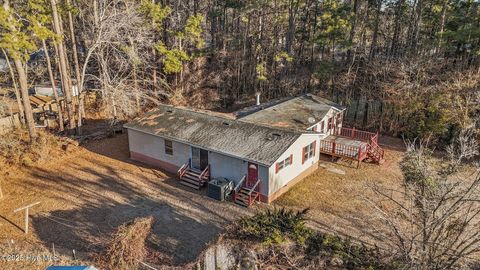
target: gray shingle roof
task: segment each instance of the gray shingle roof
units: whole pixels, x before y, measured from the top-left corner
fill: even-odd
[[[324,118],[330,109],[334,108],[340,111],[345,109],[345,108],[333,102],[311,94],[306,94],[286,100],[280,100],[280,102],[272,102],[262,105],[255,106],[249,111],[247,108],[236,113],[240,120],[246,122],[293,130],[300,131],[304,131],[311,126]]]
[[[125,127],[136,130],[192,145],[208,150],[222,153],[258,163],[267,166],[271,166],[301,134],[296,132],[277,129],[218,116],[202,112],[165,105],[160,105],[158,108],[153,110],[125,125]]]

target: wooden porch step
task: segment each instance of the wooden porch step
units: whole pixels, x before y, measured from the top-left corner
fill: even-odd
[[[200,187],[199,181],[197,177],[187,174],[186,174],[180,179],[181,184],[185,185],[186,186],[194,188],[198,190]]]
[[[238,206],[239,205],[246,207],[249,207],[250,205],[249,206],[248,202],[240,200],[235,200],[235,202]]]
[[[236,193],[235,203],[242,206],[246,207],[250,207],[254,202],[253,200],[251,204],[249,204],[249,198],[250,196],[248,195],[251,190],[247,188],[241,188],[237,194]],[[251,194],[253,198],[255,198],[259,195],[257,191],[253,191]]]
[[[187,175],[192,176],[198,178],[200,176],[201,172],[197,172],[190,169],[184,174]]]
[[[196,184],[193,184],[189,182],[182,180],[181,179],[180,183],[185,186],[198,190],[201,188]]]

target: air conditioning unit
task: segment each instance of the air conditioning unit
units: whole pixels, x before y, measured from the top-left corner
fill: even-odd
[[[215,178],[208,182],[208,191],[207,193],[209,197],[223,202],[232,191],[234,187],[234,182],[225,178],[219,177],[220,178]]]

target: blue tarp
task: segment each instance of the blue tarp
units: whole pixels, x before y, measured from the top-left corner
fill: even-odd
[[[92,266],[51,266],[47,268],[45,269],[47,270],[98,270],[98,269]]]

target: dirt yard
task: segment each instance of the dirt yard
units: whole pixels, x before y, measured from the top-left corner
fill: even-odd
[[[156,249],[171,257],[175,266],[191,261],[231,222],[254,211],[226,202],[218,202],[205,196],[205,191],[195,192],[178,184],[175,178],[153,168],[129,160],[126,134],[113,138],[91,142],[74,149],[64,157],[53,162],[18,170],[9,170],[2,182],[4,197],[0,205],[0,266],[6,261],[2,256],[14,253],[26,254],[33,253],[51,254],[54,246],[56,254],[68,259],[64,263],[75,264],[81,261],[71,261],[73,249],[78,259],[88,259],[87,254],[94,254],[103,249],[110,234],[118,225],[135,218],[152,215],[156,218],[152,240]],[[380,165],[362,163],[359,170],[345,164],[334,164],[325,159],[316,172],[299,183],[275,202],[272,206],[284,206],[298,209],[310,207],[310,225],[324,231],[357,237],[361,240],[370,241],[373,236],[368,234],[369,218],[372,214],[372,210],[365,200],[371,193],[368,186],[374,182],[399,187],[401,174],[398,165],[403,153],[400,141],[391,140],[386,143],[397,147],[386,149],[386,164]],[[37,201],[41,202],[31,210],[30,234],[26,237],[23,233],[24,218],[23,213],[13,213],[14,209]],[[40,269],[52,262],[33,262],[20,258],[21,262],[8,262],[9,267],[1,269],[18,269],[20,265]]]
[[[354,168],[356,164],[340,163],[332,163],[329,158],[323,158],[320,163],[320,168],[314,173],[303,180],[276,201],[274,205],[281,207],[284,206],[299,209],[310,207],[310,225],[326,232],[336,233],[372,243],[376,236],[371,234],[373,226],[377,225],[375,218],[376,211],[368,201],[378,199],[373,197],[371,187],[374,183],[390,187],[390,188],[401,187],[401,173],[398,163],[404,154],[403,144],[402,140],[385,137],[381,142],[385,150],[385,163],[381,165],[362,163],[359,169]]]
[[[70,257],[74,249],[79,259],[88,252],[95,253],[103,248],[110,233],[119,225],[136,217],[153,215],[155,219],[153,240],[157,249],[171,256],[175,265],[193,260],[218,234],[228,223],[252,211],[230,203],[216,201],[205,196],[205,191],[194,192],[178,184],[176,179],[150,167],[129,160],[127,138],[125,134],[116,137],[88,143],[60,160],[37,166],[9,172],[2,182],[4,197],[0,205],[0,253],[6,253],[29,250],[35,251],[41,246],[46,251],[52,251],[54,245],[56,253]],[[13,213],[14,209],[37,201],[41,202],[31,210],[30,234],[26,237],[22,230],[24,222],[23,212]],[[32,262],[29,269],[40,268],[49,264]],[[11,269],[18,269],[19,263],[9,262]],[[4,264],[7,259],[1,257],[9,254],[0,254],[0,264]]]

